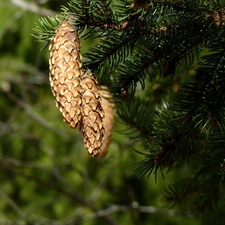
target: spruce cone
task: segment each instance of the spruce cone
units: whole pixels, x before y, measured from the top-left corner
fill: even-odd
[[[108,90],[107,87],[102,86],[100,92],[100,94],[102,98],[102,107],[105,113],[105,117],[103,119],[103,126],[105,129],[104,137],[101,149],[99,156],[100,157],[102,158],[106,156],[111,139],[114,126],[114,124],[115,104],[114,104],[112,96]]]
[[[64,20],[59,27],[56,32],[50,45],[50,58],[49,60],[50,76],[49,76],[51,88],[56,100],[56,105],[61,112],[66,122],[70,127],[75,128],[80,123],[81,119],[81,103],[82,105],[80,82],[82,70],[81,56],[79,51],[80,45],[79,39],[76,27],[71,26],[67,20]]]
[[[104,130],[103,124],[104,112],[101,105],[101,99],[100,95],[99,88],[97,81],[94,77],[90,71],[86,71],[83,77],[82,76],[81,85],[83,90],[82,97],[82,122],[80,128],[80,130],[83,136],[84,144],[88,150],[89,154],[95,157],[99,155],[103,140]]]
[[[80,45],[79,39],[76,27],[71,26],[67,20],[64,20],[56,32],[50,45],[50,57],[49,62],[50,66],[50,75],[49,77],[52,90],[56,101],[56,105],[61,112],[66,122],[70,127],[75,128],[79,125],[80,130],[83,136],[84,144],[88,150],[89,154],[95,157],[99,155],[103,142],[104,128],[103,124],[104,112],[101,105],[101,100],[99,88],[97,81],[90,71],[84,71],[82,68],[81,56],[79,51]]]

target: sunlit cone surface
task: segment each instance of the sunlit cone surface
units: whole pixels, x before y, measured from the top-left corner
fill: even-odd
[[[61,112],[66,122],[70,127],[75,128],[80,123],[81,119],[81,106],[82,102],[81,97],[81,89],[80,82],[82,71],[81,55],[79,51],[80,45],[79,39],[76,27],[70,25],[70,23],[65,19],[61,24],[51,42],[50,47],[50,57],[49,61],[50,73],[50,84],[56,101],[56,105]]]
[[[103,119],[103,125],[105,129],[104,137],[101,149],[99,156],[100,157],[102,158],[106,156],[111,139],[113,131],[114,125],[115,119],[114,121],[115,108],[115,104],[114,104],[112,96],[108,90],[107,87],[101,86],[100,93],[100,94],[102,98],[102,107],[105,113],[105,117]]]
[[[79,37],[78,36],[76,27],[71,26],[69,22],[65,19],[61,24],[53,38],[50,47],[50,82],[53,94],[54,94],[57,106],[61,112],[65,120],[70,127],[75,128],[79,125],[80,130],[82,134],[85,146],[90,154],[94,157],[98,156],[103,145],[104,129],[103,121],[104,117],[104,111],[101,106],[102,100],[100,95],[99,86],[96,79],[92,74],[91,71],[82,69],[81,55],[79,51],[80,47]]]
[[[99,155],[101,147],[102,147],[104,132],[103,120],[104,116],[104,112],[101,105],[101,101],[102,101],[99,90],[99,86],[96,79],[95,78],[90,71],[86,71],[84,76],[82,77],[81,84],[83,90],[82,97],[82,121],[81,125],[80,130],[83,136],[84,143],[86,147],[88,150],[89,154],[95,157]]]

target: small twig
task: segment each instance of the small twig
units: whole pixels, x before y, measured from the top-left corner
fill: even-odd
[[[58,128],[57,128],[51,123],[42,117],[36,112],[27,104],[23,102],[18,103],[22,105],[22,106],[29,115],[38,122],[42,125],[49,129],[50,130],[51,130],[57,134],[61,137],[62,137],[66,139],[68,139],[68,135],[64,132],[66,131],[61,130]]]
[[[23,225],[25,224],[21,221],[22,222],[18,221],[15,223],[16,222],[11,220],[5,219],[0,218],[0,224],[3,225]]]
[[[15,13],[6,23],[4,27],[0,32],[0,39],[4,38],[3,37],[8,31],[17,20],[22,16],[24,12],[20,11],[19,11]]]
[[[4,160],[1,160],[0,159],[0,163],[4,163],[3,162],[8,165],[12,165],[14,167],[24,167],[33,169],[38,170],[36,169],[40,170],[51,171],[51,168],[32,162],[30,162],[14,159],[15,158],[10,158],[4,157]]]
[[[103,209],[89,215],[82,217],[84,218],[79,218],[79,222],[83,221],[82,222],[91,220],[96,219],[100,217],[104,217],[107,215],[117,212],[125,212],[135,210],[141,213],[155,214],[159,214],[169,216],[182,216],[188,218],[192,218],[194,217],[190,214],[186,212],[177,212],[173,210],[161,209],[157,208],[153,206],[139,206],[136,202],[130,206],[122,205],[112,205],[109,207],[105,209]],[[70,220],[66,222],[62,223],[65,225],[71,225],[77,222],[77,219],[73,219],[75,220]]]
[[[174,210],[161,209],[151,206],[138,206],[138,208],[137,208],[139,212],[144,213],[158,214],[170,216],[182,216],[188,218],[193,218],[193,217],[190,213],[186,212],[178,212]]]
[[[11,97],[12,101],[13,100],[22,108],[25,110],[28,115],[29,115],[43,126],[47,128],[57,134],[61,137],[68,139],[68,136],[66,132],[62,130],[57,127],[57,128],[51,123],[47,120],[45,119],[41,116],[35,111],[27,104],[22,100],[17,98],[11,94],[8,95]]]
[[[16,126],[9,123],[7,123],[0,121],[0,128],[1,126],[0,133],[0,137],[2,137],[14,131],[18,130],[18,126],[17,128]]]
[[[0,194],[4,199],[12,208],[21,218],[24,214],[16,204],[6,193],[1,190],[0,189]]]
[[[96,205],[92,202],[86,199],[82,196],[74,189],[73,189],[67,185],[67,184],[61,176],[60,173],[54,173],[57,171],[50,171],[50,173],[54,175],[54,176],[60,183],[64,185],[60,186],[55,184],[57,183],[53,182],[47,181],[41,178],[36,177],[32,175],[29,175],[19,169],[12,166],[12,160],[11,162],[3,159],[0,159],[0,164],[4,169],[13,174],[15,174],[28,179],[26,180],[31,180],[35,181],[38,185],[41,185],[50,188],[54,191],[64,194],[67,198],[91,209],[94,213],[101,211],[97,205]],[[106,215],[108,214],[100,216],[110,225],[119,225],[115,219],[109,215]],[[57,223],[59,224],[66,225],[65,221],[62,223]],[[64,188],[66,184],[67,188]]]
[[[109,14],[107,6],[106,0],[102,0],[103,4],[104,12],[107,18],[108,22],[110,21],[109,16]]]
[[[88,215],[84,216],[79,216],[79,218],[72,219],[62,222],[57,222],[56,225],[71,225],[76,224],[81,222],[93,220],[101,217],[105,219],[109,224],[114,225],[118,225],[114,218],[109,215],[118,212],[129,212],[136,211],[140,213],[155,214],[170,216],[181,216],[187,218],[194,218],[191,214],[187,212],[178,212],[174,210],[169,209],[162,209],[152,206],[140,206],[136,201],[131,205],[112,205],[107,208],[103,209],[99,209],[96,205],[80,196],[77,191],[70,187],[56,168],[52,170],[50,168],[49,172],[54,175],[55,178],[59,181],[61,185],[59,186],[54,185],[39,178],[28,175],[17,169],[12,166],[13,164],[17,166],[21,164],[21,162],[16,160],[0,160],[0,164],[7,170],[12,173],[17,174],[29,179],[29,180],[33,180],[39,184],[39,185],[43,185],[48,187],[52,187],[54,190],[64,194],[70,199],[74,201],[78,202],[82,205],[86,206],[93,210],[94,212]]]
[[[122,25],[107,24],[103,24],[103,27],[106,29],[121,30],[125,29],[129,24],[129,20],[128,18],[125,22],[124,21]]]
[[[26,2],[22,0],[10,0],[11,4],[15,5],[19,7],[24,10],[36,13],[37,14],[44,16],[55,16],[56,14],[57,13],[51,10],[40,7],[39,6],[35,4],[30,2]]]

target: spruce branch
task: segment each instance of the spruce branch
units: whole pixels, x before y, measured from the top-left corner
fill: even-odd
[[[150,135],[153,129],[152,124],[153,120],[154,110],[149,103],[137,97],[132,100],[129,104],[125,103],[122,101],[118,101],[117,104],[117,109],[118,107],[117,113],[122,122],[129,126],[126,133],[128,134],[130,138],[140,139],[147,139]]]
[[[188,197],[191,198],[191,197],[199,188],[200,183],[199,185],[195,180],[188,178],[190,179],[184,179],[180,181],[178,181],[173,184],[169,185],[167,189],[165,189],[164,194],[165,197],[167,201],[171,202],[174,204],[181,203],[184,199]]]
[[[136,152],[142,154],[144,157],[145,158],[137,162],[136,163],[137,167],[135,168],[134,173],[138,176],[136,177],[141,178],[147,174],[147,177],[150,177],[154,171],[155,179],[155,180],[157,179],[157,175],[158,169],[160,169],[162,177],[164,177],[163,173],[162,168],[157,162],[157,159],[154,154],[148,153],[144,153]]]
[[[224,132],[224,130],[222,134],[220,129],[217,130],[214,135],[210,135],[208,142],[208,150],[204,156],[203,157],[203,162],[196,174],[198,176],[205,177],[205,179],[212,182],[217,185],[221,187],[224,187],[225,176],[224,169],[225,156],[224,149],[225,145]]]
[[[39,20],[40,25],[35,28],[34,27],[34,32],[33,36],[37,39],[36,40],[41,42],[45,41],[49,44],[51,39],[55,33],[55,28],[58,27],[61,21],[61,20],[58,19],[58,17],[44,17]]]
[[[202,63],[196,71],[196,76],[191,78],[185,83],[181,87],[180,91],[177,96],[172,107],[173,110],[185,112],[182,117],[188,123],[196,121],[196,127],[202,126],[202,131],[208,129],[214,129],[219,126],[219,127],[223,127],[224,99],[225,95],[224,91],[224,86],[225,82],[223,77],[224,69],[225,50],[222,43],[225,42],[221,36],[213,42],[209,48],[210,53],[202,58]],[[217,90],[214,89],[215,85],[217,86]]]
[[[197,213],[212,212],[214,209],[219,200],[219,196],[222,192],[218,189],[218,186],[213,183],[208,182],[208,183],[204,182],[204,180],[202,180],[194,178],[189,178],[188,176],[188,178],[180,180],[168,186],[169,187],[164,190],[164,195],[167,201],[173,204],[173,205],[178,204],[185,203],[188,209],[192,214]]]
[[[148,151],[148,153],[144,154],[144,159],[138,162],[138,166],[134,173],[141,177],[145,175],[145,172],[148,176],[152,173],[156,174],[159,168],[161,170],[166,167],[170,169],[173,168],[177,168],[181,167],[184,163],[189,161],[189,156],[198,154],[198,151],[201,147],[200,141],[203,137],[200,136],[197,129],[194,129],[193,124],[188,125],[180,123],[179,118],[171,111],[164,109],[165,110],[158,114],[154,119],[152,131],[148,138],[145,139],[145,147]],[[162,171],[161,172],[163,177]]]

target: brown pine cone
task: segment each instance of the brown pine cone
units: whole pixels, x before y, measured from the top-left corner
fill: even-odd
[[[84,144],[88,150],[89,154],[94,157],[98,156],[100,152],[101,147],[102,147],[104,132],[103,120],[104,116],[104,112],[101,105],[101,101],[102,101],[99,90],[99,86],[96,79],[90,71],[86,71],[81,81],[81,86],[83,91],[82,96],[82,122],[80,128],[80,130],[83,136]]]
[[[51,88],[56,100],[56,105],[61,112],[66,122],[71,128],[75,128],[80,123],[81,119],[81,103],[82,105],[80,82],[82,71],[81,66],[82,68],[81,56],[79,51],[80,47],[80,43],[76,27],[70,25],[70,23],[66,20],[64,20],[59,27],[56,32],[54,36],[50,45],[50,55],[49,64],[50,72],[49,76]]]
[[[115,104],[114,104],[112,96],[108,90],[107,87],[101,85],[100,94],[102,98],[102,107],[105,113],[105,117],[103,119],[103,125],[105,129],[104,137],[102,146],[100,152],[99,157],[103,158],[104,157],[106,156],[111,139],[114,126],[114,122],[115,122],[114,118],[115,110]]]

